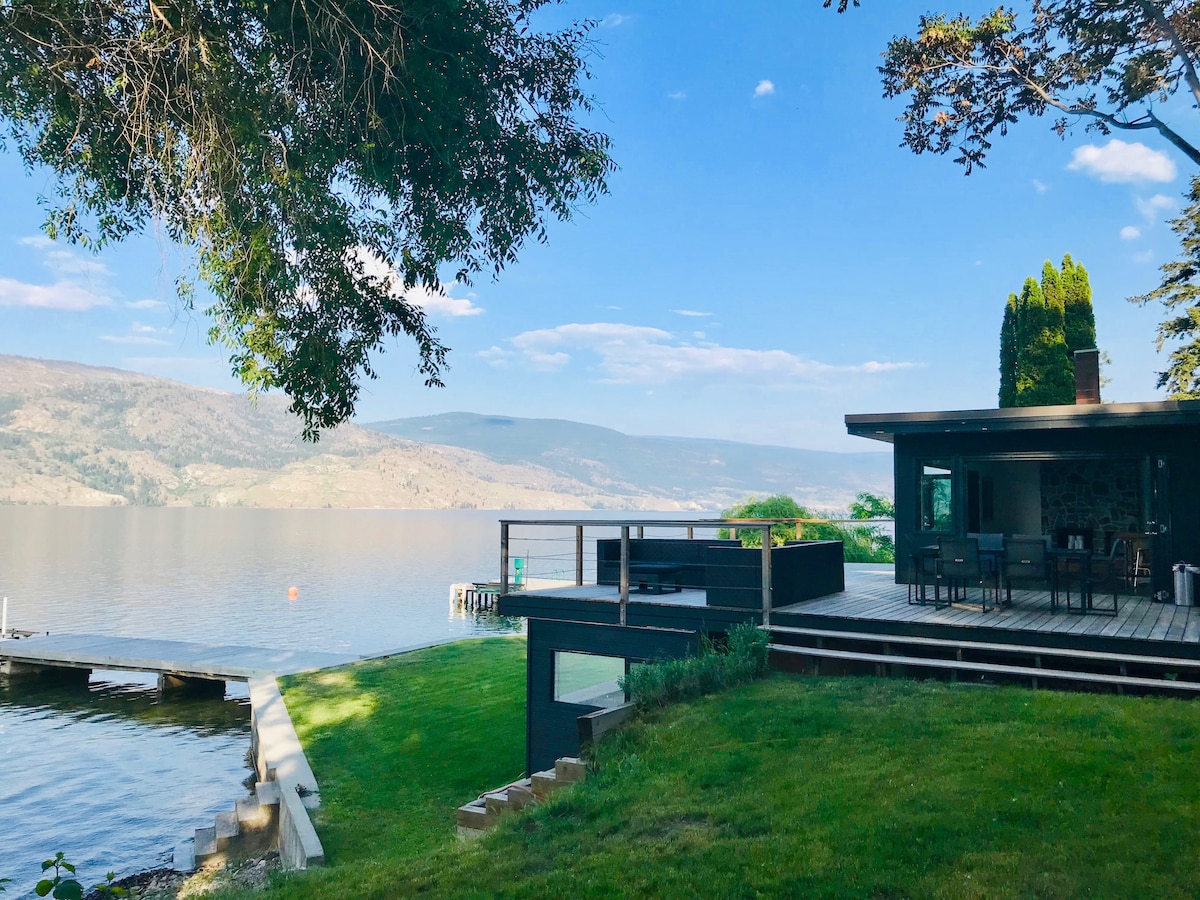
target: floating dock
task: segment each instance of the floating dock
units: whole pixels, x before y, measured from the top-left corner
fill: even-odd
[[[248,681],[253,678],[293,674],[344,665],[361,659],[358,655],[322,652],[194,643],[180,641],[63,633],[0,641],[0,675],[42,674],[47,670],[87,671],[96,670],[148,672],[158,674],[163,687],[191,680],[216,681]]]

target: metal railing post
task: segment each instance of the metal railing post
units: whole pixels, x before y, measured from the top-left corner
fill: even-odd
[[[629,592],[630,577],[629,568],[629,526],[624,524],[621,528],[620,563],[619,592],[620,608],[620,625],[625,626],[627,622],[627,607]]]
[[[694,526],[687,526],[687,539],[691,541],[694,537]]]
[[[762,536],[762,624],[764,628],[770,628],[770,615],[772,595],[771,572],[771,529],[769,525],[761,528]]]
[[[576,525],[576,585],[580,587],[583,583],[584,567],[583,552],[584,554],[584,537],[582,525]]]
[[[509,525],[505,522],[501,522],[501,564],[500,583],[502,596],[508,593],[509,544]]]
[[[644,539],[644,526],[639,525],[637,528],[637,539]]]

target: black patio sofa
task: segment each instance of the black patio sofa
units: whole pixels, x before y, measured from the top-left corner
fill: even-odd
[[[743,548],[739,540],[631,539],[629,543],[630,563],[662,563],[680,566],[679,587],[705,590],[707,606],[753,609],[762,607],[762,551],[758,548]],[[844,590],[843,546],[841,541],[795,541],[771,550],[772,593],[773,607],[779,607]],[[620,539],[597,540],[597,584],[618,584],[620,573]]]

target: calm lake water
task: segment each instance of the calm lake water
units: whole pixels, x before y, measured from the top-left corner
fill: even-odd
[[[8,596],[10,627],[56,632],[81,632],[358,653],[380,652],[432,639],[519,631],[521,621],[486,615],[464,617],[449,610],[447,589],[452,582],[495,579],[498,570],[500,513],[493,511],[400,511],[0,508],[0,595]],[[249,728],[245,685],[230,684],[224,700],[157,702],[153,676],[95,672],[87,688],[59,688],[27,681],[0,688],[0,876],[14,879],[9,896],[26,896],[39,876],[38,863],[58,850],[65,851],[89,886],[111,869],[123,875],[168,862],[173,846],[245,793]],[[287,598],[291,585],[300,591],[294,603]]]

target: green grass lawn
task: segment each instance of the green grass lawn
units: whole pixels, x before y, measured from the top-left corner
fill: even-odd
[[[272,892],[287,897],[503,896],[902,897],[1200,897],[1200,704],[1179,701],[860,678],[777,677],[644,718],[598,749],[598,775],[475,842],[460,845],[453,837],[453,807],[519,772],[523,739],[523,641],[500,639],[432,650],[384,663],[290,679],[286,699],[322,786],[321,834],[332,864],[328,870],[288,878]]]

